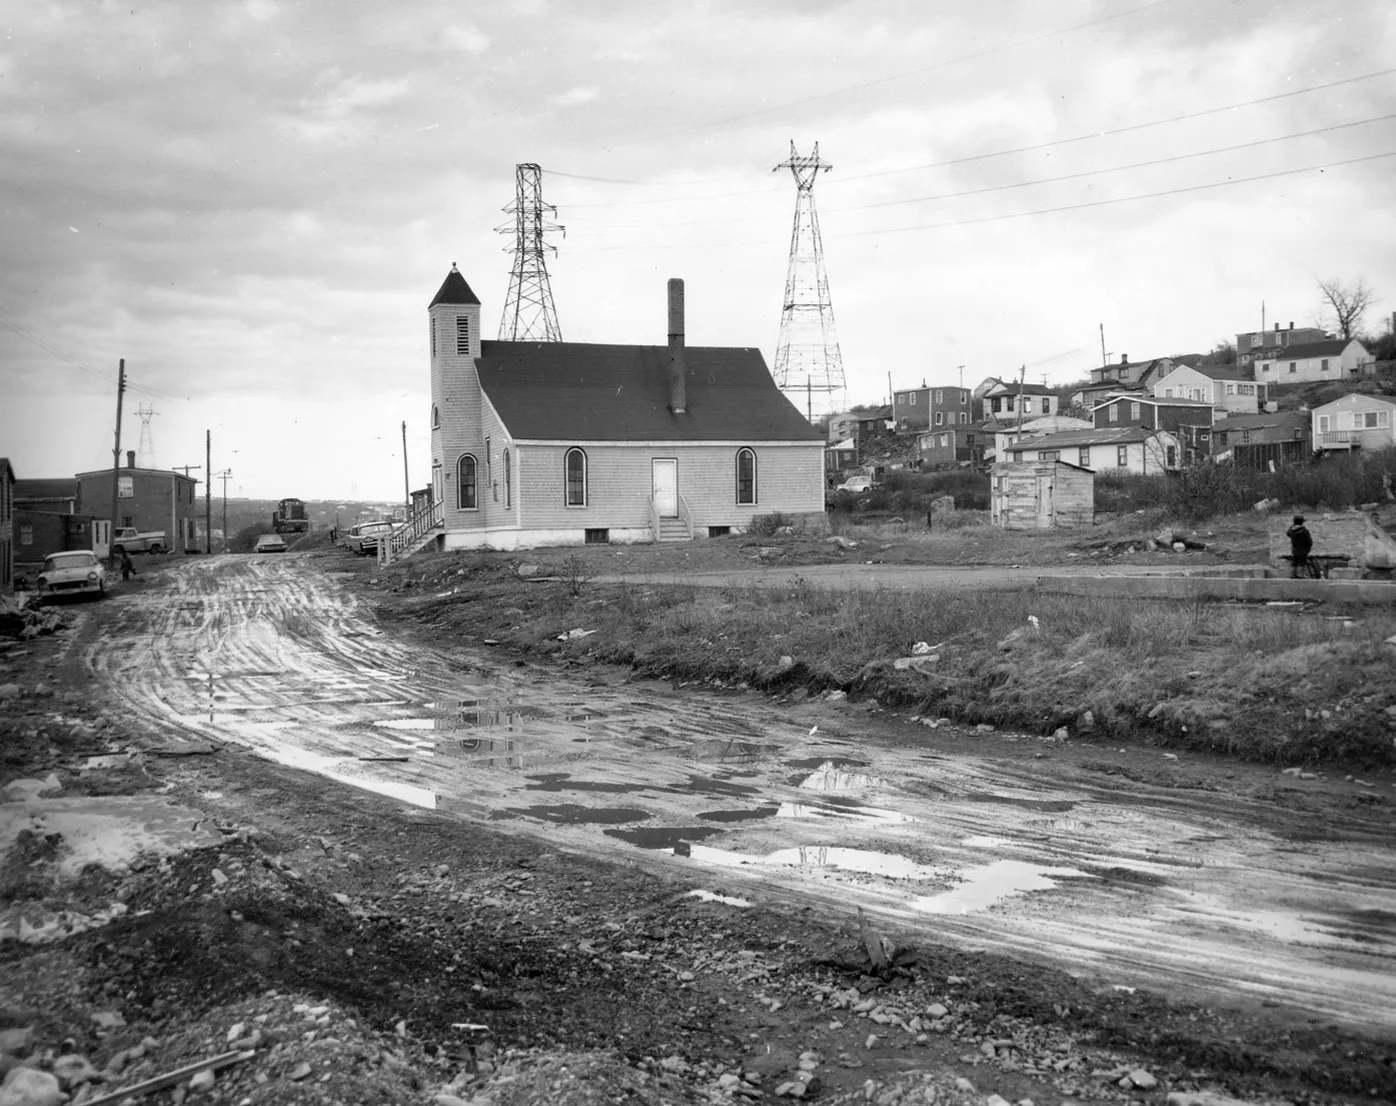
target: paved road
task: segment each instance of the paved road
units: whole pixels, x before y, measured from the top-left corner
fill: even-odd
[[[843,700],[780,705],[754,694],[732,696],[513,666],[509,658],[421,647],[380,631],[366,607],[315,559],[193,558],[172,569],[168,587],[117,597],[93,612],[84,658],[114,704],[145,725],[153,741],[232,742],[265,757],[450,816],[487,820],[493,828],[543,836],[563,848],[680,871],[698,887],[740,902],[796,901],[842,911],[861,904],[924,939],[1014,952],[1118,984],[1233,1000],[1250,997],[1396,1034],[1396,857],[1389,803],[1359,803],[1357,784],[1296,781],[1271,769],[1165,760],[1153,751],[1045,747],[1026,735],[977,736],[879,715]],[[1305,805],[1317,787],[1334,792],[1332,805]]]

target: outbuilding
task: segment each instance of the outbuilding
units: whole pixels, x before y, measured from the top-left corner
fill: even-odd
[[[1001,462],[991,466],[991,522],[1001,528],[1014,530],[1069,528],[1093,525],[1094,519],[1094,474],[1091,470],[1059,460],[1049,461]]]

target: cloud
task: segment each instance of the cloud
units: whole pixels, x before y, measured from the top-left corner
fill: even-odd
[[[343,118],[360,109],[381,107],[403,98],[408,94],[409,82],[407,77],[391,80],[366,80],[360,76],[343,79],[318,97],[305,103],[309,110],[323,117],[334,119]],[[322,83],[337,76],[337,71],[329,71],[316,83]]]
[[[258,23],[268,22],[279,14],[277,5],[271,0],[245,0],[243,8],[249,18]]]
[[[548,97],[548,102],[554,106],[564,108],[576,107],[597,100],[599,93],[595,86],[579,85],[559,94]]]
[[[483,55],[491,47],[491,39],[488,35],[472,24],[463,27],[453,26],[447,28],[444,35],[446,42],[454,49],[475,56]]]

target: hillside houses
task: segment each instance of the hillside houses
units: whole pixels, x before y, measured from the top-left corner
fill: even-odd
[[[1331,339],[1292,345],[1257,355],[1255,359],[1255,380],[1274,384],[1314,383],[1346,379],[1372,364],[1373,358],[1362,342],[1354,338],[1349,340]]]
[[[1257,382],[1251,372],[1232,366],[1202,366],[1192,367],[1181,365],[1154,383],[1153,397],[1166,399],[1177,398],[1209,403],[1219,416],[1226,413],[1247,414],[1263,409],[1269,392],[1269,386],[1263,382]]]

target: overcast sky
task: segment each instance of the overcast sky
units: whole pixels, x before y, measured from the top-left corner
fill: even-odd
[[[795,194],[792,177],[772,167],[816,142],[832,168],[815,186],[850,403],[883,401],[889,386],[977,381],[1027,367],[1028,380],[1072,381],[1100,362],[1100,323],[1112,359],[1205,350],[1261,322],[1314,322],[1317,278],[1367,279],[1380,297],[1365,323],[1380,333],[1396,304],[1396,4],[1389,0],[887,0],[656,4],[652,0],[350,3],[35,0],[7,6],[0,63],[0,446],[21,476],[61,476],[110,464],[118,358],[130,374],[122,449],[138,446],[137,405],[150,405],[157,465],[204,464],[204,429],[213,431],[213,470],[232,469],[229,495],[401,498],[403,420],[413,487],[429,478],[427,304],[454,261],[482,300],[487,337],[495,335],[508,285],[507,223],[516,163],[537,162],[565,233],[549,266],[564,339],[663,344],[666,277],[685,277],[690,344],[756,346],[774,363]]]

